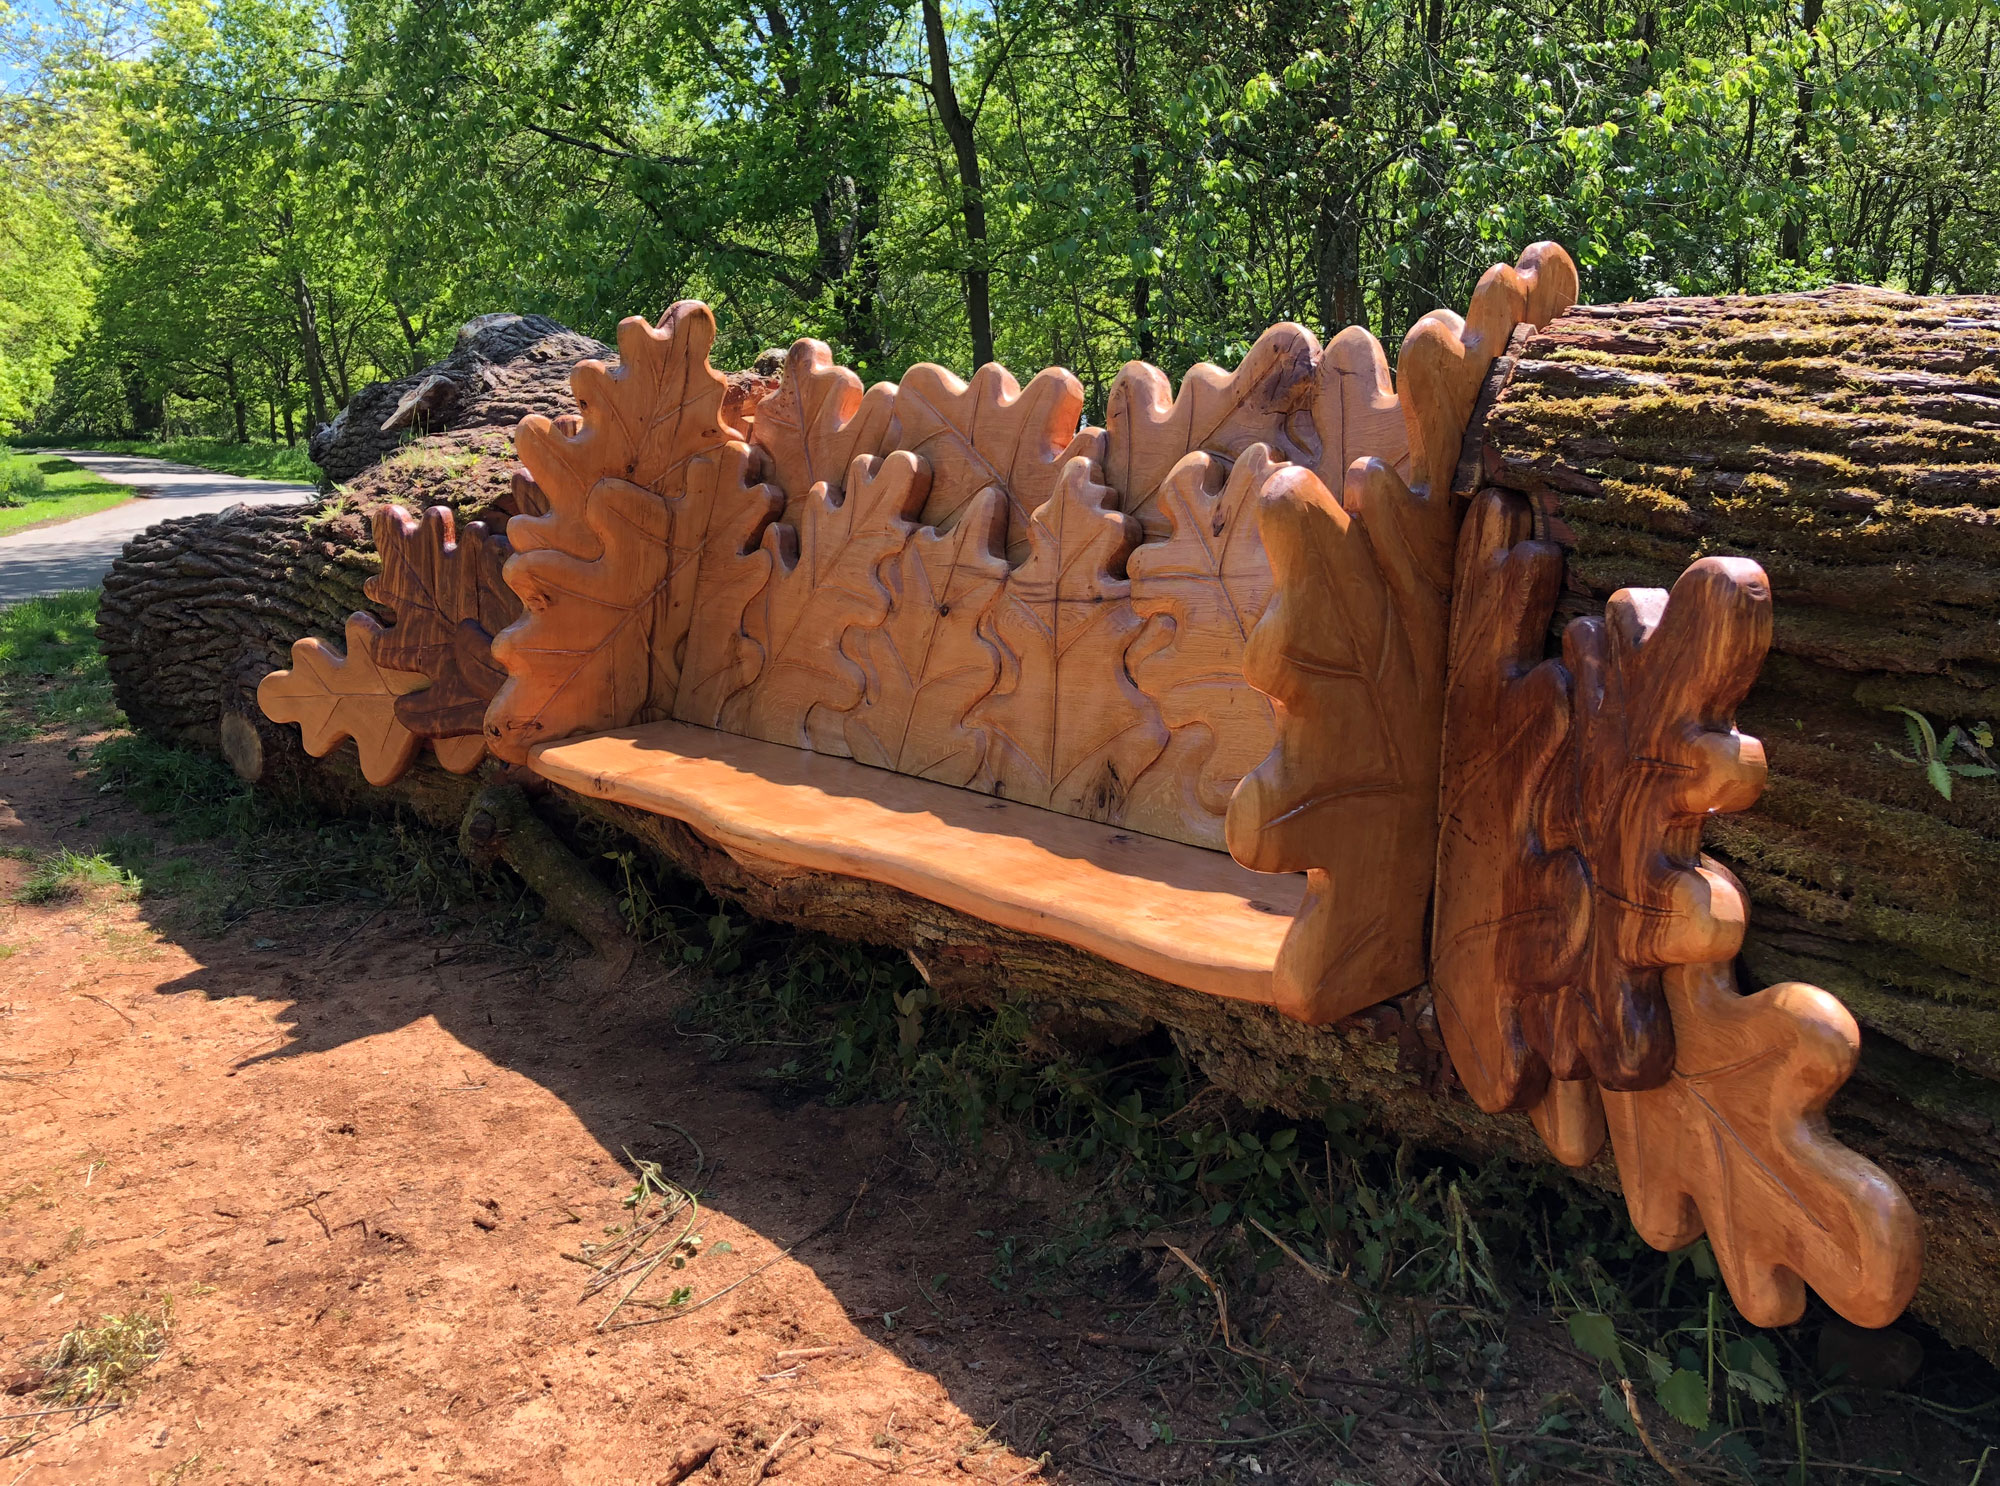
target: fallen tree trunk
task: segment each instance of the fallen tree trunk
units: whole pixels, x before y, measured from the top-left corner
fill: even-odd
[[[1924,770],[1877,752],[1877,741],[1907,748],[1898,718],[1872,710],[1891,695],[1941,720],[1980,714],[1943,706],[1923,685],[1971,690],[2000,668],[2000,637],[1980,595],[1978,520],[1960,506],[2000,478],[2000,432],[1979,428],[1981,372],[2000,387],[2000,329],[1953,336],[1955,324],[2000,314],[1993,304],[1824,295],[1768,301],[1686,301],[1578,310],[1512,346],[1467,437],[1475,475],[1534,493],[1574,545],[1569,613],[1589,611],[1620,585],[1668,582],[1693,555],[1732,550],[1764,560],[1778,589],[1778,646],[1742,723],[1771,749],[1772,784],[1756,811],[1717,822],[1710,844],[1739,868],[1757,900],[1747,968],[1758,984],[1795,975],[1835,989],[1871,1029],[1861,1069],[1833,1107],[1839,1137],[1891,1171],[1924,1217],[1929,1258],[1916,1309],[1954,1339],[2000,1357],[2000,1064],[1964,1026],[1999,1007],[1984,946],[2000,929],[1981,909],[1991,893],[2000,786],[1967,780],[1949,803],[1927,793]],[[319,509],[240,511],[161,524],[134,541],[106,583],[100,628],[121,703],[137,727],[228,755],[242,773],[341,811],[404,810],[458,833],[483,788],[520,786],[540,823],[574,843],[615,831],[653,859],[765,919],[906,951],[939,995],[971,1003],[1023,1002],[1051,1041],[1118,1041],[1162,1025],[1209,1077],[1247,1101],[1308,1118],[1348,1101],[1400,1136],[1469,1154],[1550,1160],[1524,1117],[1485,1117],[1455,1089],[1423,989],[1325,1030],[1163,983],[1056,942],[1011,932],[880,884],[800,870],[746,867],[682,823],[579,797],[516,769],[452,776],[427,757],[386,790],[367,786],[348,747],[316,761],[257,708],[255,686],[304,634],[338,636],[377,568],[367,517],[384,503],[450,505],[462,522],[511,508],[511,418],[481,423],[478,397],[456,405],[456,426],[398,447]],[[1927,596],[1913,558],[1942,541],[1949,581]],[[547,370],[538,374],[544,412],[569,410]],[[1854,504],[1868,477],[1884,482],[1872,517]],[[1843,566],[1869,587],[1858,604],[1844,604]],[[1582,1174],[1603,1187],[1617,1184],[1608,1155]],[[1767,343],[1797,352],[1750,360]]]

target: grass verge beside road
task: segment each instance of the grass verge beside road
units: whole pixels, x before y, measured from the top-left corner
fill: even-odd
[[[139,440],[90,440],[73,442],[75,448],[166,460],[211,470],[256,478],[316,484],[320,474],[309,458],[304,444],[289,445],[260,441],[245,443],[214,439],[181,438],[155,441]]]
[[[32,527],[61,522],[107,510],[136,498],[134,490],[105,480],[67,460],[33,450],[17,451],[0,446],[0,537]]]

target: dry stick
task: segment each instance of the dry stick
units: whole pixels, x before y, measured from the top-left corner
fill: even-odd
[[[1040,1457],[1025,1468],[999,1484],[999,1486],[1015,1486],[1029,1477],[1038,1474],[1051,1463],[1052,1457],[1048,1452],[1044,1452]]]
[[[136,1028],[136,1020],[123,1010],[112,1003],[103,996],[92,993],[82,993],[84,997],[98,1002],[126,1020],[128,1024]]]
[[[794,1421],[778,1438],[770,1447],[759,1461],[750,1479],[751,1486],[763,1479],[768,1469],[781,1453],[791,1439],[802,1427],[804,1421]]]
[[[899,1468],[895,1465],[838,1445],[826,1445],[822,1447],[831,1452],[859,1460],[891,1473],[896,1473]]]
[[[740,1278],[693,1305],[666,1315],[628,1323],[611,1329],[617,1331],[665,1323],[693,1314],[788,1257],[799,1247],[823,1235],[834,1227],[840,1218],[837,1214],[811,1232],[796,1240],[776,1255]]]
[[[1694,1486],[1692,1479],[1684,1470],[1669,1461],[1653,1441],[1640,1412],[1635,1392],[1629,1378],[1620,1378],[1620,1387],[1626,1407],[1634,1423],[1637,1435],[1648,1456],[1664,1471],[1677,1486]]]
[[[92,1411],[115,1411],[122,1408],[122,1404],[101,1402],[77,1406],[47,1409],[33,1412],[0,1416],[0,1422],[4,1422]]]
[[[1254,1217],[1246,1215],[1251,1225],[1322,1285],[1330,1284],[1335,1277],[1310,1263],[1285,1242]]]

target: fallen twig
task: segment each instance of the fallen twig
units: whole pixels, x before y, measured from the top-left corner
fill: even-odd
[[[769,1468],[803,1426],[803,1421],[795,1421],[772,1444],[758,1462],[750,1479],[751,1486],[763,1479]]]
[[[1636,1433],[1646,1453],[1669,1477],[1678,1486],[1694,1486],[1692,1479],[1684,1469],[1669,1461],[1653,1441],[1641,1414],[1636,1394],[1629,1378],[1620,1378],[1620,1387],[1624,1403],[1634,1424]]]
[[[124,1406],[119,1403],[98,1402],[83,1405],[46,1409],[32,1412],[0,1416],[0,1422],[10,1422],[19,1420],[94,1411],[116,1411]]]

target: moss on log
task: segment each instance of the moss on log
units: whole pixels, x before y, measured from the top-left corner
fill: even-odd
[[[1716,823],[1710,843],[1742,872],[1758,901],[1747,972],[1760,983],[1797,976],[1835,989],[1870,1029],[1861,1069],[1833,1107],[1836,1132],[1900,1180],[1924,1217],[1929,1260],[1916,1310],[1950,1337],[2000,1360],[2000,1055],[1983,1018],[2000,1014],[2000,916],[1985,910],[1999,890],[2000,784],[1967,780],[1949,803],[1875,744],[1907,748],[1891,699],[1943,721],[2000,713],[1971,701],[2000,680],[2000,599],[1979,585],[1985,511],[2000,464],[2000,305],[1842,291],[1770,301],[1681,301],[1580,310],[1510,347],[1467,443],[1485,477],[1537,494],[1575,553],[1567,613],[1590,611],[1618,586],[1667,582],[1702,552],[1745,552],[1765,562],[1778,586],[1778,645],[1744,720],[1770,747],[1773,786],[1756,812]],[[517,785],[552,836],[596,855],[612,838],[765,919],[907,952],[940,995],[975,1004],[1019,1003],[1049,1041],[1115,1043],[1162,1026],[1208,1076],[1247,1101],[1307,1118],[1351,1102],[1387,1130],[1438,1149],[1549,1162],[1525,1117],[1485,1117],[1455,1087],[1423,989],[1325,1030],[1168,985],[1054,942],[1014,933],[882,885],[735,858],[681,823],[578,797],[514,769],[454,777],[425,757],[387,791],[365,785],[349,745],[318,761],[256,709],[255,684],[303,634],[338,636],[376,564],[366,517],[381,503],[448,504],[464,519],[507,505],[512,477],[511,428],[482,422],[475,398],[452,429],[397,446],[317,508],[244,510],[165,523],[135,539],[106,582],[100,630],[126,715],[152,734],[259,759],[263,783],[346,813],[402,809],[456,834],[483,788]],[[1580,1175],[1604,1189],[1617,1186],[1608,1156]]]

